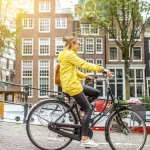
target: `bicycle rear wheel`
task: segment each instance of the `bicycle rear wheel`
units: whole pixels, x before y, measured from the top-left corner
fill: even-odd
[[[145,123],[142,117],[135,111],[131,109],[122,109],[124,110],[119,110],[119,113],[121,117],[121,120],[117,113],[112,114],[109,119],[106,126],[106,138],[110,146],[113,150],[118,150],[122,148],[122,146],[124,150],[141,150],[145,144],[147,137],[147,132]]]
[[[59,117],[67,110],[68,110],[69,106],[63,102],[57,100],[53,100],[49,99],[51,100],[45,100],[40,102],[32,108],[30,112],[29,113],[26,123],[26,128],[27,134],[30,140],[34,145],[40,149],[45,150],[58,150],[62,149],[68,145],[69,145],[72,140],[72,139],[65,137],[52,131],[48,129],[48,124],[49,122],[53,122]],[[77,121],[73,113],[72,112],[68,112],[62,117],[58,120],[59,123],[76,124],[77,122]]]

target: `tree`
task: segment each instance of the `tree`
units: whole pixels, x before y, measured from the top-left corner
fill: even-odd
[[[16,41],[16,34],[22,29],[16,29],[16,23],[21,20],[24,15],[25,15],[25,10],[20,7],[23,3],[18,0],[1,0],[0,3],[0,59],[1,57],[5,57],[4,54],[4,53],[8,53],[9,55],[9,50],[11,49],[16,50],[16,45],[18,41]],[[23,14],[18,16],[20,17],[16,17],[16,14]]]
[[[94,26],[98,27],[103,28],[105,32],[109,34],[114,40],[116,44],[122,52],[122,54],[124,58],[125,82],[126,90],[126,99],[129,99],[130,95],[130,84],[129,86],[130,78],[129,70],[132,58],[133,52],[133,48],[140,37],[140,35],[144,33],[145,21],[143,17],[142,18],[142,14],[145,14],[146,19],[150,12],[150,2],[147,1],[149,0],[89,0],[85,3],[79,4],[83,6],[84,10],[84,16],[82,17],[82,21],[90,21],[93,25]],[[117,36],[120,36],[121,41],[117,39]],[[116,31],[118,30],[119,32]]]

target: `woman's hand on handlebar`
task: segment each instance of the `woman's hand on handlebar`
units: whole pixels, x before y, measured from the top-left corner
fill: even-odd
[[[108,77],[111,77],[112,76],[112,72],[110,70],[103,68],[102,72],[103,74],[103,72],[107,74]]]
[[[86,79],[89,80],[93,80],[94,78],[90,76],[87,76]]]

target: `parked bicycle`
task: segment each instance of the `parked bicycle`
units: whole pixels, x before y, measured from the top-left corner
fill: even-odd
[[[46,99],[41,101],[36,104],[31,108],[26,120],[26,128],[27,134],[32,143],[37,147],[42,150],[59,150],[64,148],[70,144],[72,140],[81,141],[82,121],[79,114],[77,103],[72,98],[69,104],[64,100],[65,96],[59,95],[52,98]],[[91,118],[91,123],[89,129],[88,135],[91,139],[93,136],[93,132],[92,128],[96,126],[102,119],[104,116],[109,115],[105,125],[105,137],[110,146],[113,150],[117,150],[123,148],[124,146],[124,150],[140,150],[144,147],[147,137],[147,132],[145,122],[141,116],[134,110],[131,109],[130,105],[122,103],[122,100],[116,99],[112,94],[111,87],[110,89],[109,82],[110,78],[103,74],[105,78],[107,90],[107,99],[104,107],[102,111],[98,113]],[[111,99],[111,104],[107,110],[106,109],[109,100],[109,96]],[[101,134],[101,132],[97,131],[98,133]]]

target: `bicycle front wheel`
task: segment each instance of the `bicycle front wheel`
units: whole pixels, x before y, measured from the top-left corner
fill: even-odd
[[[73,139],[69,138],[63,136],[48,129],[48,124],[53,122],[60,117],[60,119],[56,122],[60,123],[75,124],[77,123],[77,121],[73,113],[74,112],[71,112],[65,113],[65,115],[61,117],[60,116],[70,107],[63,102],[56,100],[45,100],[38,103],[38,104],[33,107],[29,113],[26,123],[26,130],[29,138],[32,143],[37,147],[42,150],[58,150],[62,149],[68,145],[69,145],[72,140]]]
[[[141,116],[135,111],[131,109],[123,109],[118,111],[120,115],[117,113],[112,114],[109,119],[106,126],[106,138],[110,146],[113,150],[118,150],[123,148],[125,150],[141,150],[145,144],[147,137],[147,132],[145,122]]]

